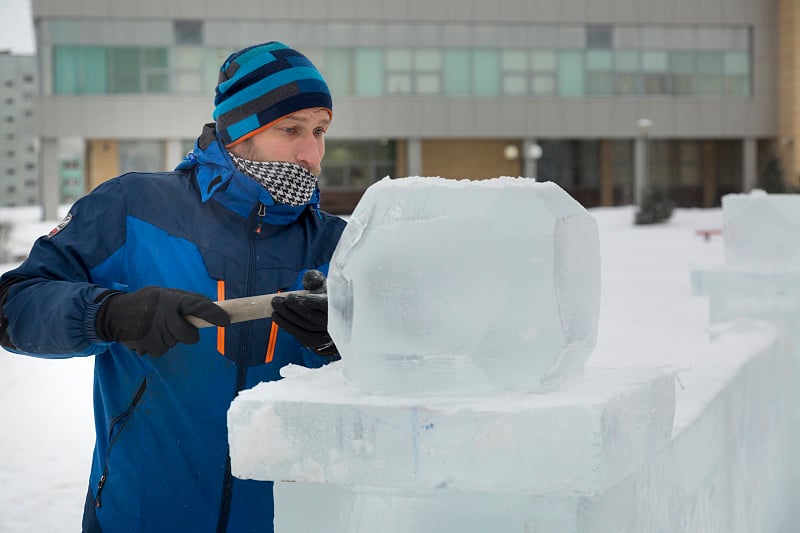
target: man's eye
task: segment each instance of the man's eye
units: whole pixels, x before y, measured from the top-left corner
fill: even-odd
[[[294,134],[296,132],[296,128],[292,127],[287,127],[283,128],[284,133],[290,134]]]
[[[324,136],[322,135],[326,134],[327,130],[323,128],[318,128],[314,130],[315,135],[320,136]]]

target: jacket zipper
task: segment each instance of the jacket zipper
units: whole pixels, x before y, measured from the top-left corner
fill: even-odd
[[[266,214],[266,205],[264,204],[260,204],[258,212],[258,225],[256,231],[256,233],[261,233],[262,227],[263,218]]]
[[[217,527],[217,533],[226,533],[231,504],[233,479],[231,468],[230,449],[228,452],[222,490],[222,497]],[[233,397],[235,398],[244,387],[247,373],[247,367],[244,355],[251,333],[251,323],[247,322],[243,326],[242,336],[238,352],[236,354],[236,383]],[[249,251],[248,269],[246,275],[246,294],[250,294],[252,290],[252,281],[255,268],[255,235],[248,231]],[[257,226],[255,233],[260,233],[262,228],[262,219],[266,214],[266,206],[261,203],[256,214],[257,220]]]
[[[95,508],[101,507],[101,493],[107,479],[108,473],[108,466],[110,455],[116,441],[119,437],[127,424],[133,411],[143,395],[147,387],[147,378],[145,377],[139,387],[131,402],[125,411],[111,421],[109,435],[109,444],[105,459],[105,465],[97,486],[97,490],[95,498]]]

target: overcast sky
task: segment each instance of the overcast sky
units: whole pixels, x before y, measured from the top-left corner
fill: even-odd
[[[30,0],[0,0],[0,50],[10,49],[15,54],[35,54],[35,44],[30,4]]]

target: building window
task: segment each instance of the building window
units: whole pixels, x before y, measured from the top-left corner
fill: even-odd
[[[353,62],[351,49],[330,49],[325,55],[325,78],[331,90],[334,94],[353,94]]]
[[[53,91],[57,94],[101,94],[107,92],[107,67],[106,48],[97,46],[55,46],[53,56]]]
[[[583,52],[579,51],[562,51],[559,55],[558,88],[558,95],[566,97],[580,97],[585,95],[585,74]]]
[[[724,82],[723,93],[727,95],[747,97],[751,95],[750,82],[750,59],[748,54],[744,52],[726,52],[724,55]]]
[[[472,59],[472,94],[476,96],[497,96],[499,93],[500,70],[499,51],[495,49],[478,49],[473,52]]]
[[[470,58],[470,52],[465,49],[447,49],[444,51],[443,74],[444,94],[451,96],[465,96],[470,94],[470,81],[471,77]]]
[[[326,155],[320,180],[321,187],[328,188],[351,189],[364,189],[373,183],[386,176],[392,176],[395,172],[395,143],[390,141],[328,141],[326,149]]]
[[[166,48],[144,47],[113,47],[108,49],[108,84],[110,93],[163,93],[169,91],[169,73]]]
[[[523,49],[509,49],[502,51],[501,56],[502,82],[502,92],[507,95],[525,95],[529,92],[528,85],[529,72],[530,68],[529,62],[528,51]]]
[[[175,46],[172,52],[173,66],[174,92],[187,94],[196,94],[205,92],[208,88],[204,83],[204,73],[203,69],[204,53],[202,47],[190,46]]]
[[[623,95],[628,95],[641,94],[642,90],[641,80],[640,53],[637,51],[624,50],[622,51],[616,51],[614,60],[615,64],[615,88],[616,94]]]
[[[543,155],[536,165],[539,175],[551,179],[563,187],[568,189],[596,187],[599,182],[600,159],[599,142],[591,140],[547,140],[543,139],[539,141]]]
[[[611,25],[590,25],[586,27],[586,44],[587,48],[596,48],[609,49],[613,47],[613,30]]]
[[[163,170],[163,146],[161,142],[157,141],[120,141],[118,145],[119,151],[119,169],[121,173],[136,171],[147,172],[154,172]]]
[[[414,89],[417,94],[440,94],[442,90],[442,54],[441,50],[435,49],[418,49],[414,51]]]
[[[557,68],[557,56],[554,50],[534,50],[531,55],[531,85],[532,93],[538,95],[550,95],[555,94],[556,90]]]
[[[586,52],[586,87],[587,95],[592,96],[608,96],[615,94],[615,81],[613,67],[613,59],[611,50],[590,50]]]
[[[697,85],[697,94],[702,95],[722,95],[724,64],[724,55],[720,52],[701,52],[697,54],[697,68],[698,72]]]
[[[412,53],[410,49],[388,49],[385,53],[385,74],[386,78],[385,85],[387,94],[410,94],[412,91]]]
[[[697,90],[696,84],[697,78],[695,53],[691,51],[672,51],[669,56],[670,66],[671,86],[673,94],[678,95],[689,95],[696,94]]]
[[[55,46],[54,51],[54,93],[59,94],[143,93],[149,92],[162,93],[170,91],[167,47],[110,47],[88,46]]]
[[[644,93],[649,94],[662,95],[669,94],[668,56],[666,51],[644,51],[642,57],[643,77],[644,75],[643,85]]]
[[[383,54],[381,49],[377,48],[362,48],[355,51],[355,94],[361,96],[380,96],[384,94],[384,75]]]
[[[175,44],[203,44],[203,22],[199,20],[176,20],[174,23]]]

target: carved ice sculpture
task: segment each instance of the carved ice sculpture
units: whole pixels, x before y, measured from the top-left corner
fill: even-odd
[[[397,180],[385,179],[369,188],[352,215],[332,260],[328,283],[330,306],[329,330],[343,356],[344,374],[371,392],[471,393],[496,389],[538,391],[546,379],[579,371],[595,346],[600,298],[599,238],[595,221],[587,211],[556,184],[513,178],[474,181],[416,177]]]

